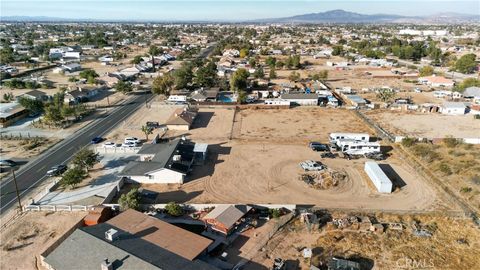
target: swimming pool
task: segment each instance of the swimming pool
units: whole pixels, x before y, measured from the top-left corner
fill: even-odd
[[[236,98],[233,93],[229,92],[225,92],[227,93],[219,93],[219,95],[217,99],[218,101],[223,102],[229,103],[236,102]]]

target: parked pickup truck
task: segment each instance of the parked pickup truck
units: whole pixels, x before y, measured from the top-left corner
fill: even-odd
[[[310,160],[309,160],[302,162],[299,164],[305,172],[306,171],[320,171],[326,169],[326,166],[318,162]]]

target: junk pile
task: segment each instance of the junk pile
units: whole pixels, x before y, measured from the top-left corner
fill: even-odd
[[[304,173],[299,176],[299,180],[304,182],[311,187],[324,190],[332,188],[338,185],[339,183],[347,178],[347,176],[345,173],[336,171],[329,169],[318,172]]]
[[[367,216],[356,216],[352,215],[350,216],[346,216],[339,218],[333,218],[331,222],[327,222],[326,230],[330,230],[341,229],[363,231],[368,232],[374,232],[378,234],[382,234],[384,232],[384,228],[383,224],[379,223],[375,223]]]

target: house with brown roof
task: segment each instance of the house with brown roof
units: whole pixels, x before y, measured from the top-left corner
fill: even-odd
[[[251,210],[251,207],[246,205],[239,205],[228,204],[224,205],[218,205],[210,212],[205,216],[202,219],[206,224],[210,228],[215,231],[219,232],[225,235],[231,234],[235,228],[237,224],[239,224],[240,220],[245,214]]]
[[[190,130],[191,126],[193,123],[198,113],[198,110],[188,107],[184,107],[186,108],[180,108],[174,111],[174,112],[165,124],[169,130]]]
[[[131,209],[129,209],[106,222],[108,224],[134,235],[138,235],[141,239],[163,248],[182,257],[191,261],[203,254],[206,254],[207,247],[214,242],[209,239],[176,226],[163,221],[159,219]]]

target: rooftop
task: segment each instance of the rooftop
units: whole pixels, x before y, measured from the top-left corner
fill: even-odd
[[[226,226],[228,228],[230,228],[241,218],[252,208],[246,205],[239,205],[227,204],[225,205],[217,205],[213,210],[203,217],[203,219],[214,219]]]

